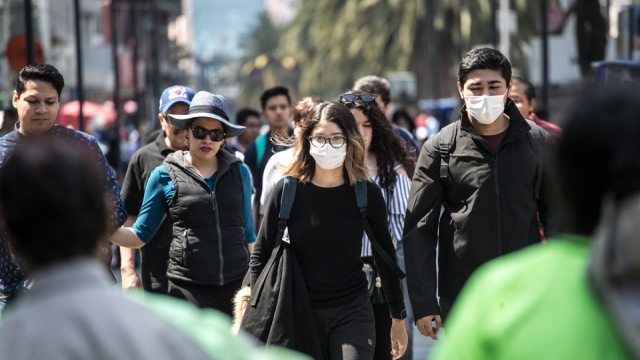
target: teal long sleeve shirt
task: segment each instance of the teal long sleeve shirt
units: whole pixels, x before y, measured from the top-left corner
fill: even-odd
[[[159,227],[174,193],[174,185],[167,170],[162,164],[152,171],[146,185],[143,203],[136,221],[132,227],[137,236],[145,243],[149,242]],[[251,204],[252,190],[251,178],[248,169],[242,164],[240,164],[240,170],[243,186],[243,225],[245,236],[247,243],[252,243],[256,241],[255,231]],[[204,179],[208,186],[213,190],[217,173],[214,173],[210,178]]]

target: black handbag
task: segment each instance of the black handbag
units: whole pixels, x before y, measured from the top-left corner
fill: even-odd
[[[381,280],[378,274],[377,269],[374,265],[369,264],[365,262],[363,265],[363,271],[368,283],[367,287],[368,293],[372,300],[373,304],[381,304],[386,302],[386,298],[381,287]],[[390,205],[391,199],[393,195],[393,190],[386,189],[387,197],[387,214],[391,213],[390,212]],[[370,241],[371,242],[376,240],[372,233],[365,228],[365,231]],[[365,217],[362,222],[366,221],[369,226],[368,221]]]

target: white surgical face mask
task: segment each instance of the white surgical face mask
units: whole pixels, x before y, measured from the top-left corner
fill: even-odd
[[[496,121],[504,111],[504,99],[508,92],[508,88],[504,95],[484,96],[469,96],[465,95],[465,101],[468,113],[477,121],[481,124],[490,124]]]
[[[319,148],[311,144],[309,153],[313,157],[320,168],[327,170],[332,170],[342,166],[347,152],[347,144],[337,149],[333,147],[327,142],[325,145]]]

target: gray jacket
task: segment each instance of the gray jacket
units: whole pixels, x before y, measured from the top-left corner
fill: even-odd
[[[0,359],[25,360],[35,360],[39,359],[58,360],[90,359],[95,360],[129,359],[144,360],[194,359],[211,360],[210,356],[199,346],[175,327],[143,305],[113,291],[108,284],[108,278],[103,265],[93,260],[82,259],[71,262],[55,265],[34,274],[32,288],[2,315],[4,321],[0,327]]]

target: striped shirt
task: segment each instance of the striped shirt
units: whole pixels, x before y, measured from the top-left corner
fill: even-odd
[[[405,176],[396,173],[396,182],[392,191],[381,187],[385,203],[387,206],[387,217],[389,230],[393,241],[395,245],[402,240],[402,236],[408,199],[412,180]],[[361,257],[372,256],[371,244],[366,234],[363,234]],[[380,177],[377,175],[370,179],[379,186]],[[399,164],[394,167],[395,170],[402,166]],[[389,197],[391,197],[391,202],[389,202]]]

